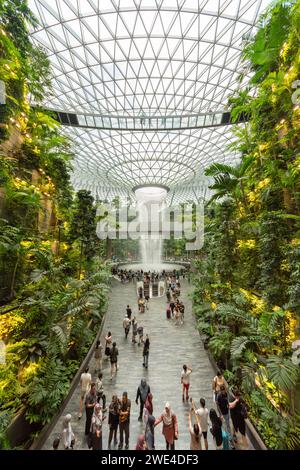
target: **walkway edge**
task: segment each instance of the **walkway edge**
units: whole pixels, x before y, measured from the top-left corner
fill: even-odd
[[[77,386],[79,382],[81,374],[84,369],[89,363],[92,359],[97,340],[99,339],[102,333],[105,320],[107,312],[105,312],[101,321],[101,324],[94,340],[85,358],[79,367],[71,383],[68,393],[65,398],[61,404],[57,413],[48,424],[43,427],[38,437],[34,441],[28,450],[41,450],[51,432],[56,425],[62,414],[66,406]]]

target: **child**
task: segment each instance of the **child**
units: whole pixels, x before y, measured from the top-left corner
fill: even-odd
[[[95,383],[96,383],[97,401],[97,403],[100,403],[101,398],[102,399],[103,407],[103,412],[107,411],[106,410],[105,406],[106,404],[106,397],[104,393],[102,378],[103,380],[103,374],[101,373],[99,373],[98,378],[97,378]]]

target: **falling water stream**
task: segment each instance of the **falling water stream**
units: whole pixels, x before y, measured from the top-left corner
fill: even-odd
[[[140,255],[143,266],[145,270],[158,271],[162,270],[162,262],[163,240],[161,232],[161,213],[166,205],[167,190],[161,187],[144,187],[142,188],[138,188],[135,192],[137,203],[138,217],[140,228],[140,237],[139,241],[140,247]]]

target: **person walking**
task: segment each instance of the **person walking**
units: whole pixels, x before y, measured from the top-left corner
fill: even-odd
[[[226,381],[223,375],[220,370],[219,370],[213,380],[212,386],[213,392],[214,402],[216,402],[218,393],[220,392],[220,388],[222,385],[225,386],[226,390],[228,388],[227,385]]]
[[[78,419],[81,419],[83,410],[83,405],[85,398],[86,395],[90,390],[92,379],[91,375],[89,372],[89,367],[87,366],[84,371],[81,375],[80,380],[80,408],[79,412]]]
[[[103,374],[101,373],[99,373],[95,383],[96,384],[97,402],[98,403],[100,403],[100,400],[102,400],[103,410],[101,411],[105,412],[106,410],[106,397],[104,393],[103,382]]]
[[[114,440],[114,446],[118,445],[117,444],[117,432],[119,424],[119,404],[117,395],[113,395],[112,400],[109,406],[109,415],[108,422],[109,428],[108,447],[109,451],[111,448],[111,444],[113,438]]]
[[[182,394],[182,401],[184,401],[185,397],[184,395],[186,395],[186,401],[188,401],[189,397],[190,377],[191,372],[192,374],[192,368],[184,364],[183,367],[181,374]]]
[[[118,349],[116,346],[116,342],[114,342],[112,346],[112,348],[110,352],[110,358],[111,366],[110,375],[110,379],[111,381],[115,372],[116,374],[118,367],[118,363],[117,365],[118,359],[118,353],[119,355]]]
[[[124,433],[125,435],[125,449],[127,450],[129,449],[130,421],[131,402],[128,398],[128,396],[127,392],[123,392],[122,398],[119,409],[119,422],[120,438],[119,447],[118,445],[119,450],[123,450],[124,437]]]
[[[233,440],[231,432],[230,423],[229,403],[228,396],[226,389],[224,385],[220,385],[220,391],[217,396],[217,401],[216,401],[218,409],[220,413],[224,420],[229,439],[232,443]]]
[[[162,434],[164,435],[166,443],[166,450],[175,450],[175,442],[178,438],[178,425],[177,416],[172,411],[169,403],[167,402],[165,405],[165,410],[158,419],[156,419],[154,426],[156,426],[162,422],[163,424]]]
[[[72,417],[71,414],[67,414],[63,419],[62,428],[62,435],[63,439],[64,447],[65,450],[69,449],[73,449],[75,444],[75,438],[74,434],[72,430],[71,421]]]
[[[106,417],[104,416],[103,416],[101,404],[97,403],[94,408],[94,412],[92,417],[91,426],[91,432],[90,430],[91,436],[91,440],[90,438],[91,446],[92,450],[102,450],[102,424]]]
[[[153,415],[153,396],[151,392],[147,394],[147,396],[144,407],[144,423],[147,424],[148,418],[151,415]]]
[[[240,392],[234,388],[233,392],[233,396],[230,400],[229,404],[230,414],[232,420],[234,431],[233,440],[238,443],[237,437],[237,433],[240,432],[242,439],[242,445],[245,450],[249,448],[249,444],[246,435],[246,425],[245,421],[247,418],[247,408],[245,403],[241,396]]]
[[[143,340],[143,326],[141,325],[139,325],[137,329],[138,337],[138,346],[140,346],[142,344]]]
[[[175,305],[174,301],[172,300],[170,303],[171,314],[172,318],[174,317],[174,313]]]
[[[147,397],[150,392],[150,387],[147,383],[145,379],[141,379],[141,382],[137,390],[136,399],[136,404],[138,405],[139,400],[140,402],[140,411],[138,419],[138,421],[142,421],[143,415],[144,407]]]
[[[206,405],[205,399],[201,397],[200,402],[200,408],[195,411],[196,414],[199,418],[200,422],[200,426],[204,443],[205,449],[208,450],[208,441],[207,437],[208,427],[208,422],[209,412],[205,405]]]
[[[105,338],[106,343],[105,344],[105,355],[108,360],[110,357],[110,353],[112,346],[112,336],[110,331],[109,331]]]
[[[91,386],[90,392],[86,395],[85,402],[86,417],[85,430],[85,435],[88,436],[90,432],[92,416],[93,416],[94,408],[97,403],[97,398],[96,387],[95,383],[92,383]]]
[[[101,372],[102,370],[102,356],[103,348],[101,344],[100,340],[97,340],[95,349],[94,353],[95,365],[95,373],[97,372]]]
[[[150,349],[150,340],[148,334],[146,334],[146,337],[144,341],[143,352],[143,367],[148,368],[149,353]]]
[[[147,445],[148,450],[155,450],[155,441],[154,432],[155,418],[153,415],[149,415],[147,421],[145,431],[145,438]]]
[[[123,326],[125,334],[125,338],[127,339],[130,329],[131,320],[129,319],[128,315],[126,315],[123,321]]]
[[[196,451],[201,450],[202,450],[201,443],[201,429],[200,420],[198,416],[195,412],[194,408],[191,408],[189,412],[189,430],[191,439],[190,444],[190,450]],[[196,421],[197,422],[193,424],[192,419],[193,414],[195,417]]]
[[[210,430],[215,442],[216,450],[221,450],[222,448],[223,441],[222,428],[222,420],[218,417],[216,412],[215,409],[211,409],[209,413],[209,417],[211,422],[211,428]]]
[[[131,324],[132,322],[132,343],[136,343],[137,342],[136,339],[138,326],[137,322],[136,317],[133,317]]]
[[[126,313],[126,314],[129,320],[131,320],[132,310],[130,306],[128,305],[127,304]]]

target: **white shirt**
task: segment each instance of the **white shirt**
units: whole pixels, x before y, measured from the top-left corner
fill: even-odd
[[[91,374],[89,373],[83,373],[82,372],[80,381],[81,385],[81,389],[83,392],[87,392],[89,391],[92,379]]]
[[[208,428],[208,420],[209,412],[207,408],[204,408],[202,407],[195,411],[195,412],[199,417],[201,429],[202,432],[207,432]]]
[[[181,374],[182,383],[185,384],[189,384],[190,382],[190,375],[192,371],[189,369],[188,368],[186,372],[183,370]]]
[[[129,318],[124,318],[123,323],[123,328],[127,328],[130,324],[131,322]]]

